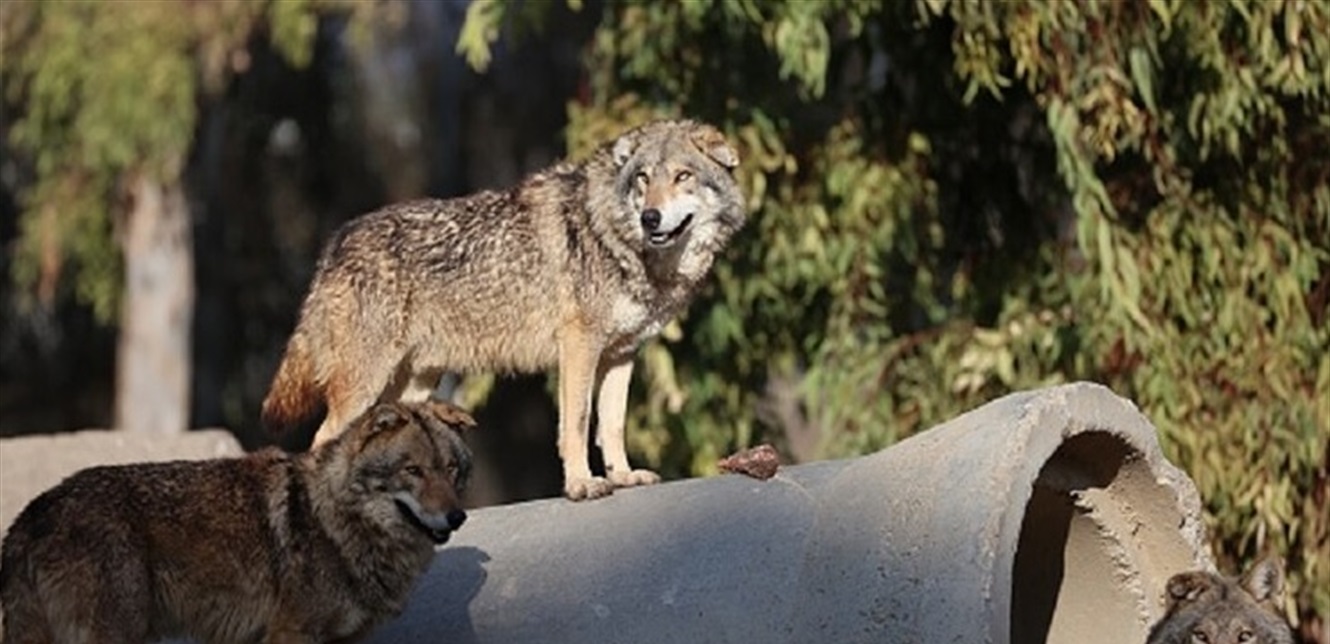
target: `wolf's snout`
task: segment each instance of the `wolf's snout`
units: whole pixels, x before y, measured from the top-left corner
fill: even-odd
[[[651,208],[643,211],[640,217],[643,228],[649,232],[654,232],[658,230],[662,220],[662,213],[657,209]]]
[[[642,211],[640,221],[648,243],[652,248],[663,248],[669,246],[681,237],[693,220],[693,213],[689,213],[680,220],[673,212],[669,218],[657,208],[649,208]]]
[[[413,494],[406,493],[393,494],[393,499],[401,514],[409,525],[413,526],[426,534],[437,544],[442,544],[447,541],[452,531],[457,530],[465,521],[467,517],[466,512],[460,509],[453,509],[446,512],[431,512],[424,509]]]

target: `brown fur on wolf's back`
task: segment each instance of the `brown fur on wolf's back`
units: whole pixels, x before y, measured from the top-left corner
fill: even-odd
[[[468,475],[470,455],[455,430],[472,424],[468,416],[436,403],[417,405],[382,405],[369,410],[342,438],[317,451],[293,456],[271,448],[240,458],[90,468],[77,473],[33,500],[11,526],[0,553],[0,597],[5,613],[5,643],[144,642],[160,637],[191,636],[210,642],[327,641],[360,636],[380,620],[400,612],[411,586],[432,560],[435,542],[466,519],[457,496]],[[399,498],[420,508],[411,518],[398,505]],[[420,469],[419,476],[403,469],[408,461]]]
[[[423,399],[443,372],[538,372],[558,365],[560,376],[560,452],[565,464],[565,492],[574,499],[608,494],[606,480],[592,477],[584,457],[591,390],[605,381],[600,405],[610,418],[605,462],[614,486],[658,481],[653,473],[631,469],[621,451],[621,419],[633,354],[644,339],[652,336],[686,307],[720,250],[745,220],[743,201],[732,173],[738,155],[716,128],[689,121],[663,121],[632,130],[597,150],[586,161],[563,163],[531,175],[512,188],[445,200],[424,200],[391,205],[348,222],[327,242],[294,330],[263,406],[264,425],[280,431],[328,409],[314,442],[328,439],[348,416],[379,400]],[[686,201],[695,210],[671,223],[669,235],[645,233],[649,211],[654,218]]]
[[[1146,644],[1294,644],[1292,630],[1280,613],[1279,603],[1284,593],[1284,575],[1282,561],[1268,557],[1256,562],[1249,571],[1240,578],[1227,578],[1204,571],[1185,572],[1173,576],[1167,584],[1168,609],[1164,616],[1152,629]]]

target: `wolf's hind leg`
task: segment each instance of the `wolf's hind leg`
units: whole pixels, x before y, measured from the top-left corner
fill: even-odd
[[[327,413],[314,437],[312,447],[317,447],[341,434],[353,420],[399,386],[399,381],[395,376],[402,358],[385,347],[380,356],[362,356],[360,360],[343,360],[328,378],[327,393]]]
[[[627,457],[624,434],[627,400],[633,365],[631,358],[621,363],[612,365],[604,369],[599,388],[597,412],[598,432],[597,440],[601,449],[609,481],[616,487],[627,487],[660,483],[660,476],[651,470],[631,468]]]

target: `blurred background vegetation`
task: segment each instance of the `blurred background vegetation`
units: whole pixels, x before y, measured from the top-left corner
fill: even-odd
[[[182,405],[190,426],[226,426],[251,446],[271,440],[257,426],[257,410],[307,286],[319,245],[338,223],[385,202],[506,185],[564,155],[578,156],[630,125],[658,116],[685,115],[718,124],[740,145],[752,219],[687,317],[643,350],[630,435],[639,458],[673,476],[712,474],[718,456],[758,442],[774,442],[793,461],[873,451],[1011,391],[1077,380],[1100,381],[1136,403],[1160,430],[1165,452],[1199,485],[1218,564],[1231,572],[1268,549],[1287,555],[1302,636],[1325,643],[1330,583],[1330,5],[1320,1],[687,0],[651,3],[572,0],[341,3],[334,0],[202,0],[195,2],[11,2],[0,5],[3,160],[0,164],[0,266],[11,277],[0,290],[0,435],[135,423],[114,413],[124,388],[128,330],[146,324],[131,312],[166,298],[165,329],[135,336],[185,341]],[[497,455],[487,502],[558,494],[552,405],[540,378],[467,380],[461,395],[508,428],[483,438]],[[133,264],[158,248],[183,260],[137,289]],[[135,236],[136,224],[183,221]],[[183,288],[152,290],[174,276]]]

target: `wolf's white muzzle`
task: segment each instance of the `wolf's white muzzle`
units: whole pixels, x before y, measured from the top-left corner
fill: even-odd
[[[467,517],[465,511],[458,509],[451,510],[443,513],[433,513],[425,510],[414,496],[403,492],[393,494],[393,499],[399,510],[407,520],[411,524],[425,533],[437,544],[446,543],[453,531],[461,527]]]
[[[687,214],[679,222],[677,217],[667,217],[659,210],[653,208],[643,211],[640,218],[642,227],[647,236],[648,243],[654,247],[663,247],[671,245],[684,233],[692,222],[694,217],[692,213]],[[670,222],[672,218],[676,222]]]

